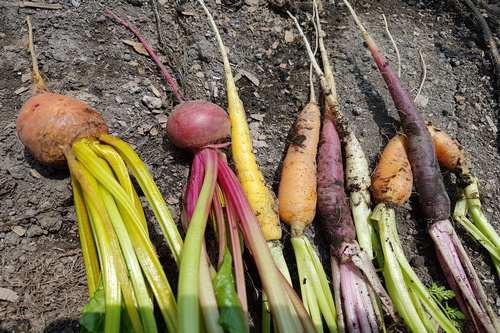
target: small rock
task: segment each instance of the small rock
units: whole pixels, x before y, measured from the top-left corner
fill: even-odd
[[[30,226],[27,231],[26,236],[30,238],[40,236],[46,233],[41,227],[35,224],[34,224]]]
[[[15,302],[17,301],[19,297],[17,294],[17,293],[10,289],[0,287],[0,300],[5,301],[11,302]]]
[[[206,75],[202,72],[197,72],[196,75],[198,78],[204,78],[205,76]]]
[[[137,83],[137,82],[134,81],[130,81],[120,87],[126,90],[130,93],[137,93],[139,90],[140,92],[140,88]]]
[[[125,101],[119,96],[115,96],[115,101],[119,104],[121,104]]]
[[[488,115],[486,115],[485,118],[493,133],[496,133],[497,132],[497,128],[494,123],[490,116]]]
[[[461,95],[456,95],[455,98],[456,102],[460,104],[464,104],[465,102],[465,97]]]
[[[150,135],[155,136],[158,134],[158,129],[156,127],[152,127],[154,128],[151,128],[150,132],[149,130]]]
[[[249,72],[245,70],[240,70],[239,73],[244,76],[252,82],[255,86],[259,86],[260,85],[260,81],[254,74]]]
[[[357,106],[353,108],[352,112],[354,116],[359,116],[363,113],[363,109],[360,107]]]
[[[28,90],[30,88],[28,87],[21,87],[17,89],[13,92],[17,95],[18,95]]]
[[[42,229],[46,230],[50,232],[57,232],[61,227],[62,226],[61,217],[56,215],[43,215],[39,217],[38,216],[39,223]]]
[[[245,4],[249,6],[258,6],[259,2],[259,0],[245,0]]]
[[[253,147],[256,148],[264,148],[268,147],[267,143],[265,141],[255,140],[253,142]]]
[[[102,23],[106,21],[106,17],[103,15],[99,15],[96,19],[95,21],[98,23]]]
[[[412,257],[410,261],[411,265],[418,268],[419,267],[421,267],[425,265],[425,260],[424,256],[417,255],[417,256]]]
[[[173,196],[169,196],[166,200],[167,203],[171,205],[175,205],[179,203],[179,199],[178,198]]]
[[[31,73],[24,73],[26,74],[22,74],[21,78],[21,82],[23,83],[28,82],[31,78]]]
[[[73,7],[79,7],[81,3],[81,1],[79,0],[71,0],[71,5],[72,3]]]
[[[294,32],[290,30],[286,30],[285,33],[284,38],[287,43],[292,43],[294,41],[295,37],[295,36]]]
[[[10,245],[18,245],[21,240],[21,239],[16,233],[12,232],[8,232],[5,236],[4,240],[5,244]]]
[[[26,230],[25,228],[21,226],[16,225],[12,227],[11,230],[20,237],[24,236],[26,232]]]
[[[148,107],[148,109],[152,110],[156,109],[160,109],[162,105],[162,101],[160,98],[147,95],[144,95],[142,99],[143,104]]]
[[[255,120],[262,122],[264,120],[265,114],[250,114],[250,117]]]
[[[417,107],[425,108],[428,104],[429,100],[429,98],[424,95],[421,94],[416,98],[415,103]]]
[[[160,91],[154,86],[153,85],[149,85],[151,86],[149,87],[152,93],[157,97],[161,97]]]
[[[38,179],[42,178],[41,174],[36,170],[34,169],[30,169],[30,171],[29,172],[31,176]]]

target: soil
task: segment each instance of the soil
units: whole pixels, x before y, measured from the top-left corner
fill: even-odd
[[[149,167],[175,216],[179,216],[180,196],[188,174],[190,157],[172,147],[164,135],[163,125],[175,102],[152,62],[129,47],[122,40],[134,40],[130,33],[103,16],[104,1],[60,1],[62,10],[18,8],[15,1],[0,2],[0,187],[0,287],[12,290],[18,297],[9,301],[0,300],[0,332],[77,332],[79,312],[88,297],[67,171],[47,168],[37,163],[23,148],[15,133],[15,120],[22,103],[30,97],[30,65],[26,47],[25,15],[31,15],[40,65],[51,89],[85,100],[102,113],[112,131],[132,144]],[[419,101],[420,109],[426,118],[458,138],[465,148],[475,174],[479,179],[485,213],[498,231],[500,224],[500,160],[497,133],[498,106],[492,83],[493,71],[473,24],[445,1],[356,1],[355,7],[392,62],[396,56],[385,32],[381,15],[385,13],[400,51],[402,79],[415,94],[422,74],[418,50],[422,50],[427,68],[427,78]],[[287,16],[277,7],[262,0],[208,0],[229,51],[242,100],[246,108],[258,159],[267,180],[276,189],[287,136],[297,113],[308,100],[308,63],[303,46]],[[378,154],[385,143],[398,129],[398,117],[386,88],[345,7],[324,2],[323,26],[327,34],[327,45],[334,61],[340,99],[344,111],[356,126],[358,135],[373,168]],[[192,2],[158,1],[166,45],[158,47],[156,26],[149,1],[124,1],[107,1],[107,7],[130,19],[161,52],[164,60],[175,68],[187,97],[208,99],[222,105],[226,104],[222,68],[215,42],[199,6]],[[417,199],[414,195],[408,205],[398,211],[399,229],[403,245],[417,272],[427,284],[444,281],[423,222],[419,217]],[[462,229],[457,229],[486,289],[490,301],[499,311],[498,281],[493,273],[490,258]],[[154,239],[168,267],[168,257],[158,226],[151,220],[158,234]],[[452,201],[455,195],[454,177],[443,171]],[[301,4],[295,9],[303,23],[310,8]],[[152,109],[159,102],[153,98],[156,90],[161,91],[161,109]],[[310,22],[303,26],[309,35],[313,32]],[[288,261],[293,264],[293,256],[287,247]]]

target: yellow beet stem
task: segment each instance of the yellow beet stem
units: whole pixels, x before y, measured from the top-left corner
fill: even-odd
[[[226,49],[217,28],[212,16],[202,1],[199,1],[206,13],[208,17],[215,34],[223,60],[226,83],[228,105],[228,109],[231,125],[232,154],[234,159],[238,177],[252,208],[255,212],[263,233],[264,237],[267,241],[281,239],[281,228],[274,197],[265,183],[264,178],[257,164],[255,156],[252,149],[252,143],[244,109],[242,102],[239,97],[232,73]]]
[[[97,253],[96,245],[94,241],[92,230],[87,210],[83,198],[83,194],[80,185],[74,176],[71,174],[71,183],[73,192],[76,218],[77,220],[83,259],[87,277],[87,283],[90,297],[92,297],[98,286],[100,274],[100,268]]]
[[[33,90],[33,94],[37,94],[45,92],[49,92],[42,77],[40,73],[36,55],[34,47],[33,38],[32,25],[30,16],[26,16],[26,20],[28,27],[28,46],[31,58],[32,64],[32,70]]]

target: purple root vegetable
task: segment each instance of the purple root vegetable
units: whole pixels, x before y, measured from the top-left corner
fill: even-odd
[[[459,240],[449,219],[450,211],[450,202],[441,175],[433,143],[422,115],[417,111],[413,101],[408,92],[403,86],[398,77],[373,40],[359,19],[348,1],[344,0],[362,34],[376,64],[385,81],[400,116],[407,139],[407,151],[413,173],[415,187],[418,194],[422,214],[429,226],[429,233],[435,245],[438,258],[451,288],[454,290],[462,310],[471,321],[476,331],[481,332],[499,332],[500,328],[496,317],[488,303],[485,293],[469,258]]]
[[[395,319],[395,315],[392,304],[379,279],[371,262],[366,254],[359,247],[355,238],[355,229],[345,191],[343,166],[340,140],[330,113],[325,113],[318,156],[318,210],[323,230],[330,245],[334,291],[340,332],[346,328],[350,332],[378,332],[382,330],[383,321],[377,308],[376,299],[370,296],[376,294],[387,312]]]

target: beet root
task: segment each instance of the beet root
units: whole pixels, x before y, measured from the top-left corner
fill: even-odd
[[[230,123],[226,112],[218,105],[202,100],[195,100],[182,103],[176,106],[167,123],[167,134],[170,139],[177,147],[190,150],[196,150],[211,145],[223,142],[230,137]]]
[[[88,138],[96,138],[109,131],[102,116],[83,101],[68,96],[52,93],[43,93],[31,97],[22,107],[16,122],[17,133],[21,141],[37,160],[43,164],[51,166],[64,166],[66,162],[64,151],[76,140],[83,137]]]

